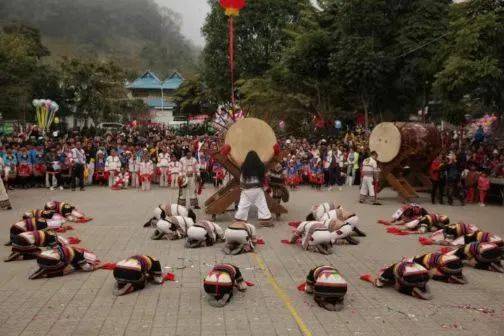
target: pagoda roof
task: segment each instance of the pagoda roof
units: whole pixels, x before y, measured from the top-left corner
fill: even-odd
[[[146,71],[143,75],[134,80],[133,82],[126,85],[126,88],[131,89],[135,89],[170,90],[174,90],[178,89],[183,82],[184,78],[179,72],[175,71],[163,81],[160,80],[158,76],[154,73],[150,71]]]

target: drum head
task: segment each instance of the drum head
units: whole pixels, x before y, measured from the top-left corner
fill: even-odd
[[[373,130],[370,136],[369,143],[369,147],[371,151],[375,151],[378,155],[378,161],[385,163],[392,161],[398,154],[400,150],[401,144],[401,134],[399,130],[394,123],[388,122],[384,122],[377,125]]]
[[[242,165],[248,152],[252,150],[256,151],[259,156],[264,163],[270,162],[274,155],[274,146],[277,142],[275,134],[271,127],[267,123],[262,120],[254,118],[244,118],[233,124],[226,134],[225,139],[225,144],[228,144],[231,148],[229,155],[230,159],[239,166]]]

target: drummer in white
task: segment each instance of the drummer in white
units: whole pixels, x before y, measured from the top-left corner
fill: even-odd
[[[240,178],[241,188],[242,189],[238,206],[238,209],[235,215],[235,220],[246,222],[248,218],[248,213],[251,206],[254,205],[258,208],[258,216],[261,226],[271,226],[271,214],[267,204],[263,188],[266,168],[264,164],[255,151],[249,151],[241,168],[241,174]]]

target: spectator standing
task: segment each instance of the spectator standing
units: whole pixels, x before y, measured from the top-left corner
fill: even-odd
[[[74,146],[71,151],[72,155],[72,159],[71,162],[72,166],[71,173],[71,187],[73,192],[76,187],[76,179],[79,179],[79,186],[81,191],[85,190],[84,189],[84,170],[86,162],[86,156],[84,151],[81,146],[81,142],[76,142]]]

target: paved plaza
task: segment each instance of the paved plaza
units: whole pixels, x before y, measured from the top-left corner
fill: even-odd
[[[430,281],[433,301],[422,301],[400,294],[392,289],[378,289],[359,279],[360,274],[376,273],[378,269],[401,258],[435,250],[434,246],[420,246],[417,236],[396,236],[386,233],[384,226],[376,223],[377,218],[388,218],[400,205],[392,192],[383,192],[383,206],[360,205],[357,201],[357,188],[349,188],[342,191],[318,192],[308,188],[292,192],[287,215],[273,228],[258,228],[258,235],[265,239],[265,245],[259,245],[257,253],[226,257],[221,250],[222,243],[209,248],[185,249],[183,241],[154,241],[149,238],[153,230],[141,227],[157,204],[176,200],[176,190],[154,188],[152,192],[140,192],[136,190],[118,191],[95,187],[82,192],[35,190],[17,190],[10,193],[14,210],[1,213],[0,241],[7,241],[9,226],[18,220],[25,210],[42,207],[49,200],[64,200],[76,205],[95,220],[85,224],[70,224],[76,229],[63,235],[80,237],[82,246],[94,251],[103,262],[114,262],[135,254],[148,254],[159,258],[165,271],[175,273],[176,281],[159,286],[150,284],[146,289],[121,297],[113,297],[112,290],[114,280],[111,271],[100,270],[90,273],[77,273],[54,279],[28,280],[28,275],[36,269],[34,261],[22,261],[0,264],[0,336],[28,336],[41,335],[64,336],[122,335],[185,336],[200,335],[253,336],[288,335],[401,335],[504,335],[504,275],[468,268],[464,271],[470,283],[463,286]],[[286,221],[303,219],[311,205],[332,199],[359,214],[362,230],[368,234],[358,246],[338,245],[333,255],[328,256],[302,251],[300,247],[283,245],[280,240],[289,238],[291,230]],[[328,312],[318,307],[310,297],[296,289],[311,268],[323,264],[336,266],[350,285],[342,312]],[[256,284],[244,293],[237,293],[225,308],[219,309],[207,305],[201,281],[214,263],[229,262],[240,267],[245,279]],[[504,208],[496,206],[481,208],[476,205],[462,207],[432,206],[423,199],[429,209],[449,215],[451,219],[477,224],[481,229],[504,236]],[[217,217],[217,222],[225,226],[231,222],[231,214]],[[201,197],[202,202],[215,190],[208,186]],[[2,256],[9,255],[9,248],[1,245]]]

